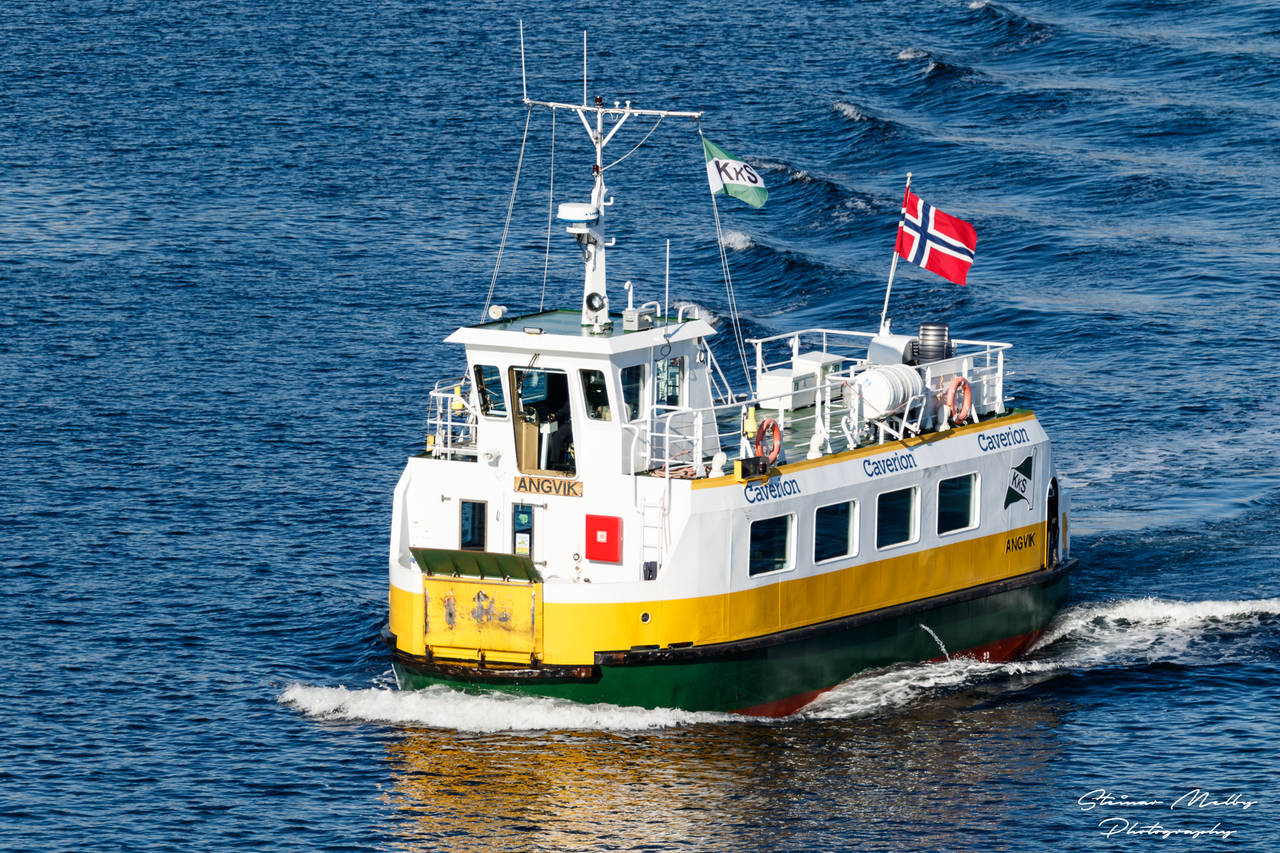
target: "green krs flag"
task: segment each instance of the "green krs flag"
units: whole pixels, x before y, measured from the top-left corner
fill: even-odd
[[[707,172],[712,194],[727,194],[758,208],[764,205],[768,194],[762,178],[754,168],[745,162],[730,155],[721,148],[704,137],[703,141]]]
[[[1032,504],[1031,495],[1031,484],[1033,469],[1033,456],[1028,456],[1020,463],[1012,468],[1004,504],[1005,508],[1020,500],[1026,500],[1030,508]]]

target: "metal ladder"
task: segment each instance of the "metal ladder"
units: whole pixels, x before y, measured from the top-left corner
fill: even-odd
[[[642,495],[639,505],[641,520],[641,555],[642,567],[651,563],[660,567],[664,556],[665,524],[662,502],[651,502]],[[642,576],[646,580],[653,580],[646,571]]]

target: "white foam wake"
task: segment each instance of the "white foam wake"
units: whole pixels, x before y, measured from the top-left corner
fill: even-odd
[[[380,688],[352,689],[291,684],[279,695],[278,701],[316,719],[408,725],[475,733],[564,730],[631,731],[678,727],[701,723],[744,719],[728,715],[690,712],[670,709],[651,710],[602,704],[587,705],[565,700],[491,693],[472,695],[437,686],[415,691]]]
[[[942,662],[899,666],[851,678],[801,711],[800,716],[823,719],[861,717],[907,707],[976,686],[1008,679],[1109,667],[1137,666],[1159,661],[1196,662],[1192,647],[1200,640],[1222,633],[1245,631],[1257,626],[1263,618],[1280,616],[1280,598],[1251,600],[1187,602],[1147,598],[1079,604],[1061,612],[1032,650],[1031,659],[991,664],[963,658]],[[1230,644],[1215,647],[1214,655],[1235,654]]]
[[[1125,655],[1133,652],[1180,651],[1191,642],[1219,630],[1238,630],[1256,625],[1261,617],[1280,615],[1280,598],[1250,600],[1185,602],[1152,598],[1142,598],[1108,602],[1080,604],[1063,611],[1052,623],[1032,651],[1046,650],[1061,643],[1070,648],[1065,653],[1065,660],[1080,663],[1115,659],[1122,663]]]
[[[964,658],[956,658],[949,661],[899,666],[855,677],[827,693],[799,712],[800,717],[819,719],[840,719],[869,716],[882,712],[909,707],[927,698],[950,693],[1002,674],[1004,665],[986,663]]]

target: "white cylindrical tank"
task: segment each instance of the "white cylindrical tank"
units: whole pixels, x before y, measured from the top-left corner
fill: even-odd
[[[865,417],[872,419],[899,412],[906,404],[910,398],[923,392],[923,381],[918,370],[910,365],[899,364],[874,367],[860,373],[854,380],[854,389],[861,392]]]

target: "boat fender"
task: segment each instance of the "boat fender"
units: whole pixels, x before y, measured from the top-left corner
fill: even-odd
[[[966,420],[970,413],[972,398],[970,383],[963,376],[957,376],[950,382],[945,395],[945,405],[950,411],[953,422],[960,423]],[[955,398],[959,390],[963,391],[961,406],[957,409]]]
[[[772,432],[772,446],[768,455],[768,462],[771,466],[777,459],[782,445],[782,429],[775,419],[767,417],[760,422],[755,435],[754,446],[757,456],[765,456],[764,449],[765,436],[767,432]]]

